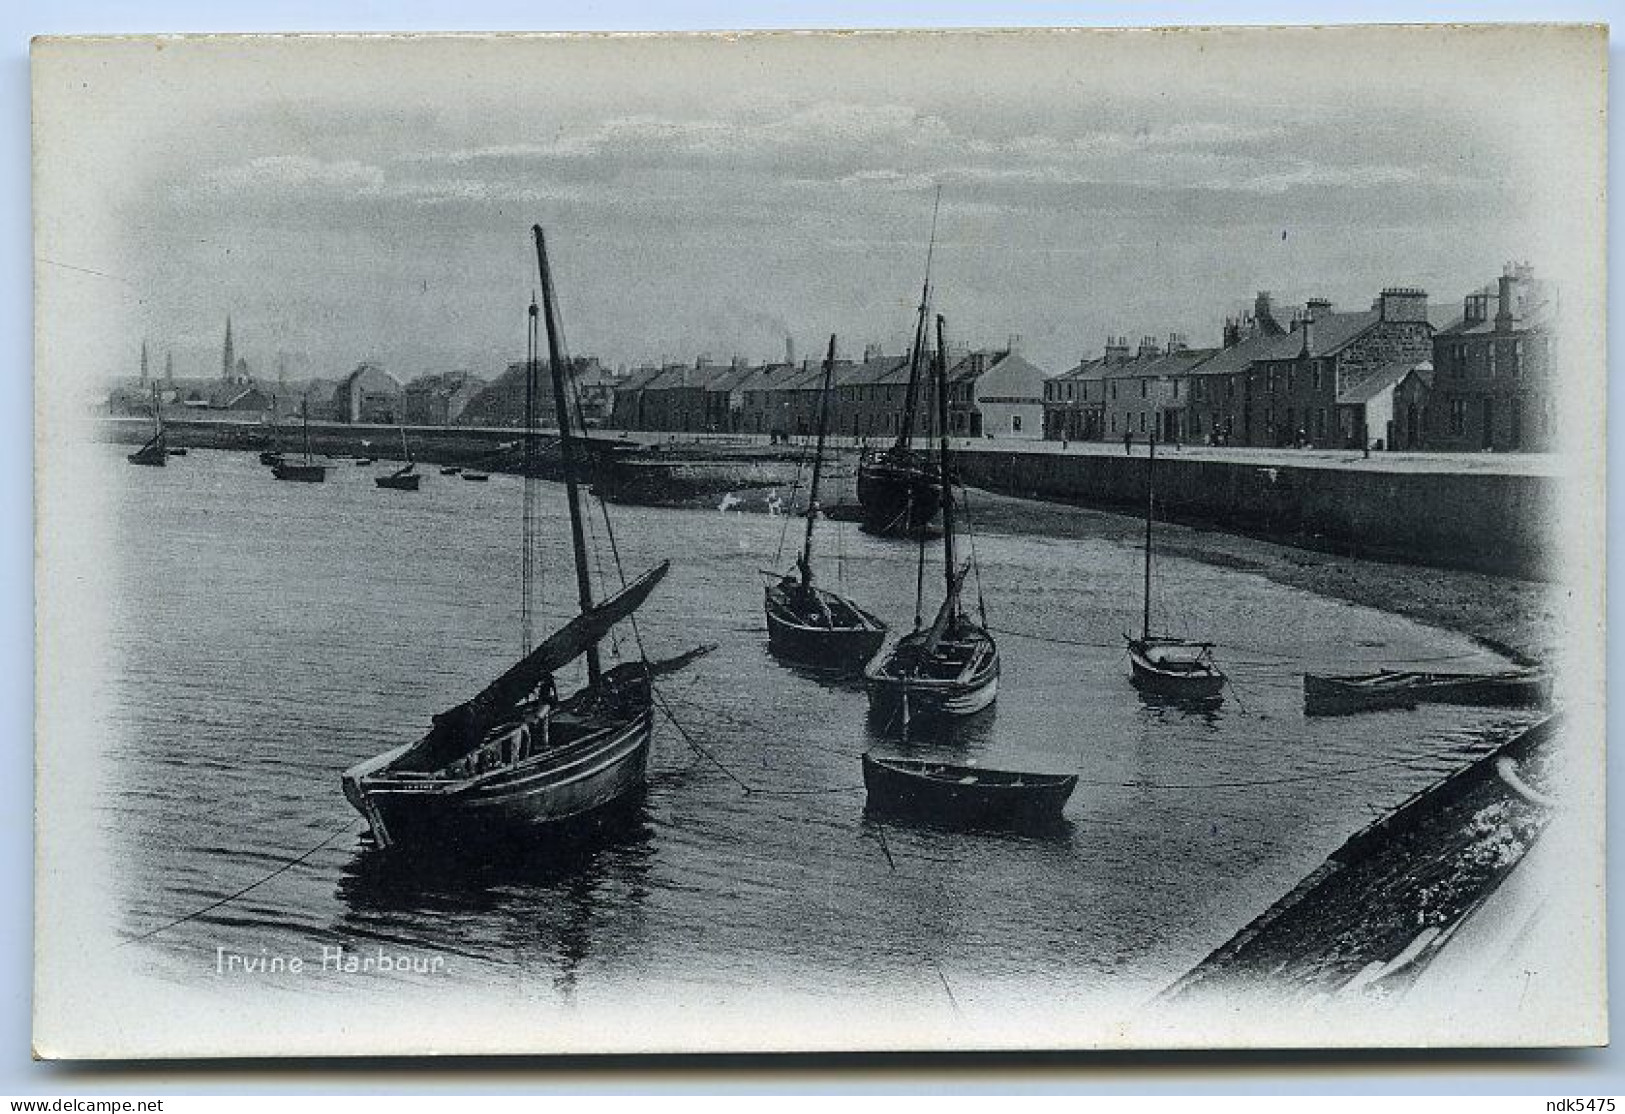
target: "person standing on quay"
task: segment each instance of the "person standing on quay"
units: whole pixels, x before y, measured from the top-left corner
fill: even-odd
[[[1123,434],[1123,438],[1125,450],[1125,454],[1131,456],[1132,452],[1133,435],[1132,431],[1126,429]]]

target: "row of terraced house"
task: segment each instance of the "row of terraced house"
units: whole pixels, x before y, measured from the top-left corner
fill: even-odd
[[[616,387],[610,426],[630,430],[803,436],[816,432],[822,395],[823,361],[815,360],[758,365],[712,363],[702,358],[695,363],[638,368]],[[1017,337],[1000,349],[952,350],[947,364],[949,430],[960,436],[1038,439],[1042,435],[1045,373],[1021,355]],[[898,434],[910,372],[909,354],[887,354],[871,345],[860,359],[836,359],[827,425],[832,433],[868,439],[885,439]],[[925,375],[916,408],[920,432],[934,427],[938,403]]]
[[[1250,310],[1226,321],[1220,346],[1193,349],[1176,333],[1163,343],[1147,335],[1132,350],[1124,337],[1110,337],[1103,352],[1048,380],[1044,386],[1044,437],[1053,440],[1134,440],[1154,436],[1163,442],[1261,446],[1365,447],[1428,451],[1539,451],[1550,447],[1553,420],[1549,365],[1555,297],[1526,265],[1508,265],[1497,281],[1467,295],[1459,307],[1430,305],[1424,292],[1413,288],[1385,288],[1368,309],[1341,311],[1324,299],[1310,300],[1284,323],[1268,292],[1258,294]]]

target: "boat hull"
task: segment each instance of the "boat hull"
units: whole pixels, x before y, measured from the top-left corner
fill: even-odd
[[[899,671],[895,666],[907,642],[919,636],[909,635],[886,659],[870,665],[864,672],[871,715],[884,724],[896,728],[918,719],[956,719],[975,715],[989,708],[996,701],[1001,666],[997,648],[986,635],[982,634],[987,650],[976,658],[974,665],[951,677],[930,676],[917,670]]]
[[[1077,776],[1028,775],[899,759],[876,759],[865,753],[862,765],[869,809],[878,812],[933,820],[941,823],[987,826],[1026,822],[1058,820],[1077,783]]]
[[[272,466],[272,473],[277,480],[304,483],[320,483],[325,481],[327,470],[326,465],[302,464],[280,462]]]
[[[267,450],[259,453],[258,458],[261,464],[268,467],[282,464],[284,459],[283,454],[277,451]]]
[[[766,591],[765,611],[770,651],[776,656],[788,661],[821,669],[851,673],[860,670],[880,650],[888,629],[876,618],[846,601],[844,606],[852,611],[856,620],[853,625],[819,626],[810,624],[794,614],[783,594],[771,585]]]
[[[420,490],[421,475],[416,473],[404,475],[394,475],[375,477],[375,484],[378,488],[407,491],[416,491]]]
[[[925,528],[939,512],[942,496],[940,475],[927,461],[908,458],[898,459],[889,455],[862,459],[859,464],[856,485],[863,529],[870,533],[884,535],[912,535]]]
[[[1422,702],[1479,706],[1539,706],[1549,702],[1551,680],[1543,674],[1524,672],[1493,674],[1449,674],[1383,671],[1369,675],[1329,676],[1306,673],[1303,677],[1304,714],[1316,716],[1344,715],[1376,710],[1413,708]]]
[[[583,820],[615,806],[644,786],[653,724],[653,709],[646,710],[588,739],[501,771],[462,781],[410,779],[387,775],[381,768],[405,750],[395,751],[346,772],[342,780],[346,796],[368,821],[375,842],[382,848],[421,845],[445,847],[504,836],[544,834],[555,826],[577,827]]]
[[[1202,701],[1209,702],[1222,699],[1226,676],[1209,662],[1202,662],[1191,668],[1175,669],[1158,662],[1150,651],[1140,643],[1130,639],[1129,652],[1131,667],[1131,683],[1142,692],[1174,700]]]
[[[167,454],[163,453],[155,454],[139,452],[127,455],[127,459],[130,463],[141,466],[160,467],[166,466]]]

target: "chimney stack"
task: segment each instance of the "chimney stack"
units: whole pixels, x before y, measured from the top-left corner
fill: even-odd
[[[796,363],[794,338],[787,334],[785,338],[785,363],[792,366]]]
[[[1510,267],[1499,277],[1498,306],[1494,327],[1497,332],[1510,332],[1514,324],[1514,311],[1513,307],[1516,278]]]
[[[1314,317],[1312,313],[1307,313],[1302,317],[1300,326],[1302,334],[1302,342],[1300,352],[1301,358],[1311,358],[1315,356],[1314,341]]]
[[[1126,362],[1129,354],[1126,337],[1118,337],[1108,336],[1104,354],[1104,362],[1106,366],[1114,366]]]
[[[1019,355],[1021,348],[1022,338],[1020,334],[1011,333],[1008,337],[1006,352],[1010,355]]]
[[[1272,297],[1270,291],[1260,291],[1256,294],[1254,306],[1254,320],[1260,324],[1273,317],[1272,308]]]
[[[1306,301],[1306,316],[1310,319],[1318,319],[1332,312],[1332,302],[1324,298],[1315,298]]]

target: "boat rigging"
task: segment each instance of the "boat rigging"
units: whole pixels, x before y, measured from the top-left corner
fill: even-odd
[[[765,609],[770,649],[782,658],[824,669],[849,672],[860,668],[879,650],[888,629],[880,619],[842,595],[814,584],[813,549],[817,522],[821,515],[820,492],[835,364],[836,336],[832,333],[825,362],[817,429],[817,440],[807,505],[805,535],[795,570],[772,582],[765,588]]]

